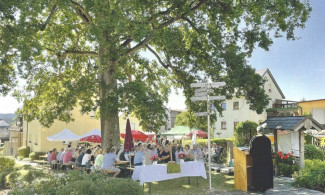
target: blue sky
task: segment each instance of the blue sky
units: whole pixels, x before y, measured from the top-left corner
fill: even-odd
[[[297,37],[302,37],[298,40],[292,41],[288,41],[284,38],[274,39],[274,43],[268,52],[261,49],[256,49],[250,59],[248,59],[251,66],[257,69],[269,68],[281,89],[288,100],[293,100],[300,101],[303,97],[307,100],[320,99],[325,99],[325,10],[325,0],[311,0],[310,2],[313,10],[309,19],[306,24],[305,29],[297,29],[295,32]],[[13,98],[8,96],[6,97],[0,97],[0,113],[13,113],[19,106],[18,102]],[[173,90],[170,96],[170,101],[167,106],[173,109],[185,109],[184,97],[181,95],[176,95],[175,91]]]

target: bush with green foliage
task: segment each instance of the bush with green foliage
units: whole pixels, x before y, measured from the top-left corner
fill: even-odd
[[[9,168],[14,167],[15,163],[15,160],[11,158],[7,157],[0,157],[0,173],[4,170]]]
[[[83,172],[75,171],[69,171],[65,176],[49,180],[42,180],[29,185],[17,186],[9,193],[13,195],[38,194],[66,195],[71,194],[86,195],[90,194],[94,195],[109,194],[119,194],[138,195],[144,194],[142,187],[136,182],[130,179],[114,178],[110,178],[106,175],[102,173],[93,173],[87,174]]]
[[[28,146],[23,146],[19,148],[18,149],[18,155],[24,158],[28,157],[30,152],[30,147]]]
[[[223,152],[220,157],[220,161],[222,162],[226,162],[227,154],[227,142],[232,142],[235,140],[232,138],[225,138],[227,139],[219,138],[213,138],[215,139],[211,139],[211,144],[214,143],[215,143],[224,148]],[[199,144],[202,148],[207,145],[208,141],[208,139],[197,139],[196,142],[196,144]],[[184,140],[182,143],[183,147],[185,147],[185,145],[190,145],[192,144],[192,140]]]
[[[5,147],[0,147],[0,156],[3,156],[4,148]]]
[[[245,122],[240,122],[236,127],[234,133],[235,140],[234,143],[237,146],[244,146],[249,145],[251,138],[257,134],[257,130],[258,124],[252,121],[243,121]]]
[[[305,169],[302,169],[297,172],[293,175],[295,179],[294,185],[298,187],[302,187],[317,190],[324,192],[325,192],[325,161],[317,160],[305,160]]]
[[[313,136],[309,135],[310,134],[305,134],[304,136],[305,144],[312,144],[312,142]]]
[[[278,163],[279,173],[279,174],[284,176],[287,177],[292,177],[292,176],[295,172],[299,170],[299,167],[296,165],[295,164],[291,165],[284,163]]]
[[[33,152],[29,154],[29,158],[32,160],[30,161],[39,160],[39,157],[46,154],[47,153],[41,152]]]
[[[312,160],[314,159],[325,160],[325,156],[323,151],[319,148],[315,146],[310,144],[306,144],[305,147],[305,151],[304,149],[305,153],[305,159],[309,159]]]
[[[33,167],[29,165],[25,165],[23,166],[18,166],[4,170],[0,175],[0,182],[1,188],[12,188],[16,186],[21,186],[28,185],[37,180],[44,179],[54,178],[53,175],[46,172],[42,170],[36,169]]]

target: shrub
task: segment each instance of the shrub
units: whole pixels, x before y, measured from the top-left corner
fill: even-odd
[[[29,158],[32,160],[30,161],[39,160],[39,157],[43,155],[45,155],[45,153],[43,152],[33,152],[29,154]]]
[[[18,149],[18,155],[24,158],[28,157],[30,152],[30,147],[28,146],[23,146],[19,148]]]
[[[252,121],[247,121],[243,122],[240,122],[236,127],[234,133],[235,140],[234,143],[237,146],[244,146],[249,145],[251,138],[257,134],[257,130],[256,129],[258,126],[258,124]]]
[[[305,159],[309,159],[312,160],[314,159],[325,160],[325,156],[322,150],[313,145],[309,144],[306,144],[305,147]]]
[[[220,157],[220,160],[223,162],[225,162],[227,157],[227,142],[231,141],[232,143],[234,139],[232,138],[228,138],[224,139],[220,138],[213,138],[215,139],[211,139],[211,144],[214,143],[215,143],[224,148],[223,152]],[[208,139],[197,139],[196,142],[196,144],[199,144],[202,148],[208,143]],[[183,147],[188,144],[189,145],[193,144],[192,143],[192,140],[186,140],[182,142]]]
[[[11,168],[8,168],[0,172],[0,189],[4,189],[9,187],[7,183],[6,182],[6,176],[12,172],[13,171],[13,167],[9,167]]]
[[[3,156],[4,148],[5,147],[0,147],[0,156]]]
[[[302,187],[317,190],[324,192],[325,192],[325,176],[324,178],[325,172],[325,162],[320,160],[315,159],[317,160],[305,160],[305,169],[300,170],[294,174],[294,176],[295,180],[294,185],[298,187]]]
[[[295,172],[299,170],[299,167],[296,165],[295,164],[291,165],[283,163],[278,163],[278,166],[280,175],[282,175],[286,177],[292,177],[292,176],[294,173]]]
[[[22,186],[25,185],[27,186],[36,180],[47,178],[51,178],[51,175],[47,174],[45,171],[36,169],[29,165],[26,165],[22,166],[18,166],[12,169],[5,177],[5,181],[2,180],[2,184],[4,187],[8,187],[12,188],[18,185]]]
[[[15,160],[7,157],[0,157],[0,173],[4,170],[9,168],[14,167],[15,163]]]
[[[17,186],[13,188],[10,194],[18,195],[33,194],[56,194],[60,195],[71,194],[81,194],[79,195],[88,194],[96,195],[107,194],[128,194],[133,195],[144,194],[142,187],[136,182],[129,179],[113,178],[108,178],[107,175],[100,173],[93,173],[87,174],[83,172],[81,173],[77,171],[69,171],[65,176],[49,180],[41,180],[37,182],[32,183],[31,185]]]

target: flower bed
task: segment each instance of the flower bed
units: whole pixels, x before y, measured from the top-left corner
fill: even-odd
[[[280,151],[275,154],[273,154],[274,161],[276,158],[278,162],[279,174],[284,176],[287,177],[292,177],[293,173],[299,170],[299,167],[293,163],[295,163],[295,157],[291,153],[285,154],[282,152]]]

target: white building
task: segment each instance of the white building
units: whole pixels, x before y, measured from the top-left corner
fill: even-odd
[[[262,114],[258,114],[254,111],[249,109],[249,105],[244,97],[237,98],[235,97],[230,100],[226,100],[221,106],[225,109],[222,113],[223,117],[219,116],[218,117],[214,127],[214,137],[219,138],[230,138],[234,136],[234,129],[236,125],[240,122],[250,120],[248,121],[253,121],[257,123],[264,121],[267,117],[266,110]],[[262,78],[266,80],[263,87],[270,99],[271,99],[269,103],[268,108],[272,108],[272,106],[275,102],[277,100],[285,99],[285,97],[277,83],[269,70],[269,69],[256,70],[256,73],[262,76]]]

